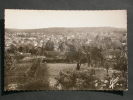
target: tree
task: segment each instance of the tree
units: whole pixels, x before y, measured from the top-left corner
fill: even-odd
[[[75,39],[71,41],[71,43],[66,43],[66,44],[70,48],[68,50],[67,53],[66,53],[67,59],[69,59],[70,62],[76,61],[77,64],[77,67],[76,68],[77,70],[80,70],[81,65],[83,58],[84,58],[83,53],[82,53],[82,45],[80,44],[81,41]],[[70,42],[70,41],[69,41]]]
[[[87,60],[88,66],[93,67],[100,65],[104,64],[103,63],[104,56],[103,56],[102,52],[102,48],[98,48],[96,44],[95,46],[95,43],[91,43],[91,46],[90,44],[82,47],[83,48],[82,51],[86,57],[85,57]]]
[[[123,50],[118,50],[116,51],[115,52],[115,64],[114,68],[118,70],[122,71],[122,75],[124,76],[126,71],[127,71],[127,66],[128,62],[127,57],[127,52]]]
[[[58,48],[60,51],[61,52],[65,51],[64,50],[64,43],[65,42],[61,41],[60,40]]]
[[[49,51],[53,51],[54,49],[54,42],[50,40],[48,40],[45,46],[45,50]]]
[[[67,43],[68,48],[69,48],[67,52],[66,53],[66,59],[70,62],[74,62],[72,61],[76,60],[76,54],[77,56],[76,52],[77,54],[75,46],[73,44],[69,44],[69,46]]]

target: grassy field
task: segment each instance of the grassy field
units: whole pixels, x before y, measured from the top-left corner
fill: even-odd
[[[70,64],[58,63],[56,64],[47,64],[49,73],[49,77],[52,78],[53,78],[59,75],[59,72],[63,70],[75,70],[76,68],[76,64]],[[106,69],[104,68],[95,68],[95,72],[97,76],[101,79],[103,79],[107,73]],[[81,70],[86,69],[92,69],[88,67],[87,64],[82,64],[81,66]],[[120,71],[110,69],[109,71],[109,75],[111,76],[113,72],[118,72],[119,74]]]

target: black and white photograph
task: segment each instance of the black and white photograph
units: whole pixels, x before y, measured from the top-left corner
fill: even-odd
[[[110,90],[117,90],[128,91],[128,58],[127,35],[127,10],[35,10],[9,9],[5,9],[5,18],[4,55],[4,90],[7,91],[35,90]]]

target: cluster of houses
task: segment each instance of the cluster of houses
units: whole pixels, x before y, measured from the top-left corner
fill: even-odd
[[[18,47],[16,48],[23,47],[30,48],[31,46],[31,50],[33,48],[45,48],[46,45],[48,41],[54,42],[53,43],[54,48],[53,51],[64,52],[68,51],[70,49],[69,46],[72,45],[78,46],[77,47],[82,45],[87,46],[93,46],[95,45],[100,48],[101,47],[107,49],[112,49],[112,47],[116,48],[120,48],[122,45],[126,47],[125,48],[127,47],[127,33],[122,34],[122,33],[105,32],[83,33],[82,32],[78,33],[69,34],[64,33],[60,34],[50,34],[48,35],[44,33],[33,33],[19,32],[13,33],[5,32],[5,48],[11,48],[13,46]],[[110,55],[107,57],[111,57]],[[107,46],[108,44],[108,48]]]

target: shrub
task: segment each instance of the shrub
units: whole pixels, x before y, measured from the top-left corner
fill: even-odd
[[[77,71],[73,70],[66,70],[68,71],[64,70],[66,71],[62,71],[59,73],[59,77],[55,78],[57,79],[57,83],[56,86],[61,85],[62,89],[64,90],[68,89],[67,90],[71,89],[82,90],[91,89],[95,89],[95,87],[94,83],[97,78],[95,76],[90,70]]]
[[[65,70],[60,72],[58,77],[56,78],[57,82],[58,83],[54,86],[56,87],[60,86],[60,89],[65,90],[115,90],[113,89],[118,90],[122,90],[127,88],[127,82],[126,78],[123,77],[120,73],[120,72],[113,73],[112,76],[107,75],[102,79],[97,76],[96,77],[95,70],[95,69],[91,68],[93,69],[84,69],[83,71],[83,69],[79,71],[75,70]]]

